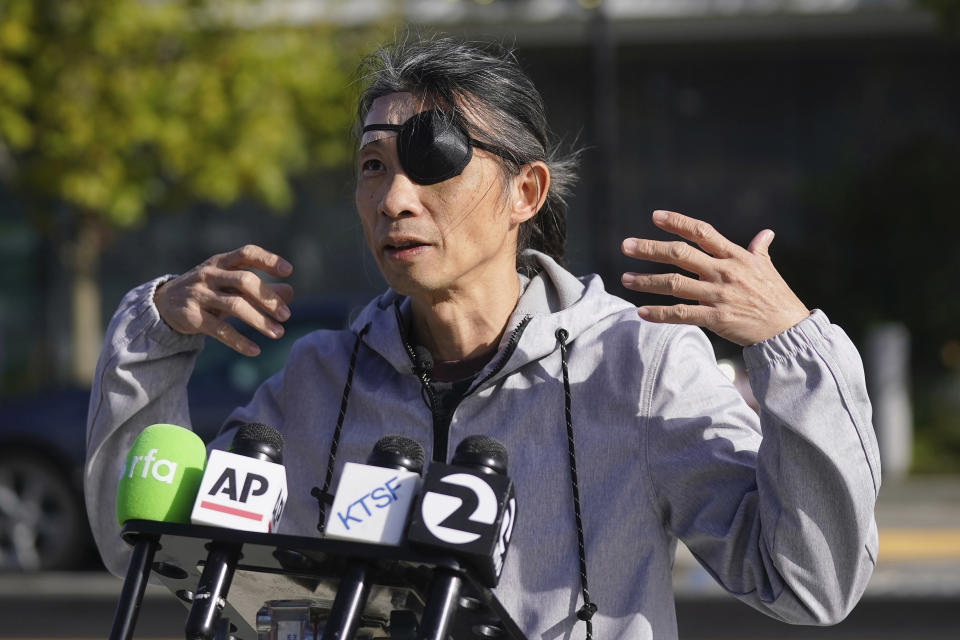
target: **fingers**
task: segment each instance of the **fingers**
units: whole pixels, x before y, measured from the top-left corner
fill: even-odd
[[[293,287],[285,283],[268,283],[267,286],[273,290],[280,298],[284,304],[288,304],[293,300],[294,294]]]
[[[622,252],[629,257],[677,266],[685,270],[702,275],[711,270],[714,259],[685,242],[677,241],[666,242],[646,239],[628,238],[622,242]]]
[[[741,247],[730,241],[722,235],[709,223],[674,212],[658,210],[652,214],[653,223],[660,228],[694,243],[713,256],[718,258],[727,257],[734,254],[738,251],[742,251]]]
[[[287,283],[267,283],[249,269],[253,269],[280,277],[292,274],[292,266],[280,257],[255,245],[247,245],[234,251],[214,256],[189,272],[170,281],[159,287],[154,297],[159,314],[169,326],[184,334],[206,334],[245,355],[256,355],[261,351],[255,343],[245,337],[225,321],[231,315],[269,337],[278,338],[284,334],[282,323],[290,317],[289,303],[293,297],[293,288]]]
[[[285,328],[279,323],[274,321],[251,304],[249,300],[241,295],[221,295],[209,298],[204,306],[205,310],[220,318],[231,316],[254,328],[267,337],[274,338],[282,337]]]
[[[293,297],[293,287],[284,283],[264,283],[252,273],[245,271],[222,273],[219,278],[212,278],[224,286],[220,292],[210,291],[198,300],[203,308],[200,332],[210,336],[242,354],[253,357],[260,353],[260,347],[240,333],[223,318],[231,316],[258,330],[262,334],[272,338],[281,338],[284,334],[284,327],[266,315],[261,309],[270,308],[274,316],[282,321],[289,318],[290,313],[286,305]],[[231,295],[222,291],[236,291]]]
[[[244,355],[253,357],[259,355],[261,349],[255,343],[241,335],[237,330],[224,320],[208,312],[204,312],[201,327],[201,332],[216,339],[228,347]]]
[[[212,287],[227,294],[238,293],[251,303],[267,312],[275,319],[281,322],[286,321],[290,315],[289,309],[284,298],[275,286],[265,282],[252,272],[244,270],[224,270],[220,269],[210,274],[208,280]],[[292,288],[287,285],[278,289],[292,298]],[[238,316],[245,321],[245,318]]]
[[[676,266],[699,275],[704,276],[717,266],[715,260],[743,254],[743,249],[720,234],[708,223],[673,212],[658,210],[653,213],[652,219],[658,227],[697,245],[703,252],[683,241],[657,241],[645,239],[629,238],[622,243],[622,252],[627,256]]]
[[[660,323],[687,324],[708,328],[715,324],[717,311],[711,307],[696,305],[677,304],[679,305],[661,306],[649,305],[638,308],[638,315],[647,320]]]
[[[748,251],[753,254],[765,257],[769,257],[769,248],[775,236],[774,232],[769,229],[764,229],[755,236],[748,246]]]
[[[268,251],[256,245],[248,244],[233,251],[216,257],[218,266],[225,269],[244,269],[249,268],[256,269],[277,277],[288,277],[293,271],[292,265],[278,255]]]
[[[711,283],[708,283],[675,273],[661,274],[648,274],[626,273],[622,275],[622,282],[625,287],[635,291],[673,296],[678,298],[697,301],[703,303],[716,301],[718,295],[716,286]]]
[[[653,217],[657,226],[696,244],[630,239],[624,241],[623,250],[626,255],[672,265],[697,274],[698,279],[677,273],[647,274],[626,273],[622,276],[623,286],[636,291],[672,296],[700,304],[648,305],[638,309],[639,316],[654,322],[696,325],[711,330],[720,336],[742,346],[759,343],[795,325],[809,315],[809,311],[778,273],[769,257],[769,248],[775,235],[769,228],[759,232],[745,249],[727,240],[708,224],[673,212],[657,211]]]

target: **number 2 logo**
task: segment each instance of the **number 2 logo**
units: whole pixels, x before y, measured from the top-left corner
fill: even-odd
[[[430,491],[424,495],[421,506],[422,519],[429,532],[438,539],[451,544],[468,544],[479,539],[484,529],[483,525],[491,525],[495,522],[497,514],[497,499],[491,487],[479,477],[468,474],[456,473],[442,478],[441,482],[448,485],[445,493]]]

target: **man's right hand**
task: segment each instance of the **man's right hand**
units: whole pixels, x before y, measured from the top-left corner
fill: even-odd
[[[276,277],[287,278],[294,268],[279,256],[255,245],[246,245],[231,252],[215,255],[186,273],[163,284],[156,290],[154,301],[161,317],[171,328],[185,335],[204,334],[214,338],[243,355],[256,356],[261,352],[256,344],[243,336],[225,320],[234,316],[272,339],[282,337],[284,329],[281,323],[289,318],[290,312],[287,304],[293,299],[293,288],[287,283],[266,283],[249,269],[254,269]]]

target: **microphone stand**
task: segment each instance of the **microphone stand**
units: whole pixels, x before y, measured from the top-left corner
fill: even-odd
[[[139,534],[132,549],[132,553],[122,590],[113,621],[109,640],[131,640],[151,570],[154,556],[158,546],[158,536]]]
[[[214,541],[210,546],[210,550],[194,596],[194,602],[190,609],[185,626],[185,636],[187,640],[209,640],[215,636],[217,629],[217,624],[228,594],[235,570],[241,556],[241,545],[234,543],[223,543]],[[208,602],[197,602],[202,598],[208,599]]]
[[[439,566],[434,569],[434,578],[431,584],[429,594],[422,615],[417,640],[446,640],[448,636],[448,631],[457,611],[460,592],[462,585],[462,579],[458,573],[448,568]]]
[[[326,609],[338,587],[345,568],[345,560],[355,559],[364,563],[372,599],[362,611],[356,635],[377,628],[376,637],[383,637],[383,623],[389,619],[390,633],[400,640],[426,639],[465,640],[479,637],[512,640],[525,640],[525,635],[479,575],[445,553],[419,551],[407,546],[393,546],[272,533],[258,533],[179,523],[133,520],[123,524],[124,539],[133,544],[149,537],[156,546],[154,559],[170,569],[154,571],[154,577],[172,593],[185,600],[188,592],[215,594],[224,608],[212,631],[217,640],[231,637],[257,639],[260,619],[250,607],[253,602],[311,600],[318,609]],[[228,556],[220,566],[228,573],[237,570],[230,585],[225,584],[228,578],[200,580],[214,543],[241,550],[243,561],[236,564]],[[304,624],[309,616],[313,633],[323,629],[323,617],[312,609],[302,617]],[[275,634],[280,630],[277,623],[292,620],[281,613],[267,613]],[[132,579],[124,591],[135,594],[137,590]],[[111,636],[111,640],[130,640],[122,635]],[[272,576],[269,580],[260,580],[258,576]],[[417,626],[425,627],[418,637]]]
[[[370,590],[370,584],[367,579],[367,567],[364,561],[357,559],[353,559],[348,562],[346,570],[341,580],[322,635],[325,640],[353,640],[358,627],[363,609],[368,599]]]

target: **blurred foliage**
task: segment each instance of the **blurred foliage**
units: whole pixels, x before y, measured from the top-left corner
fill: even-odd
[[[960,469],[960,408],[955,394],[952,403],[948,393],[956,394],[960,389],[955,378],[951,389],[939,387],[933,392],[925,388],[915,389],[916,424],[922,428],[918,429],[914,442],[912,470],[918,473],[943,474],[957,473]]]
[[[352,74],[362,52],[370,47],[371,32],[350,31],[329,25],[257,24],[257,2],[234,0],[0,0],[0,171],[22,194],[66,205],[72,211],[119,229],[139,223],[150,209],[182,207],[199,200],[222,206],[251,195],[274,210],[289,208],[293,197],[288,177],[307,168],[343,165],[349,158],[353,95]]]
[[[960,0],[915,0],[917,5],[930,11],[935,14],[943,26],[945,30],[952,33],[956,33],[960,32]]]
[[[957,169],[960,165],[960,145],[957,141],[935,136],[915,138],[874,161],[865,171],[836,174],[808,186],[814,217],[811,221],[819,236],[830,240],[816,245],[816,259],[806,262],[807,269],[794,275],[799,290],[817,291],[817,301],[826,309],[844,309],[843,325],[862,335],[873,323],[889,321],[905,322],[911,333],[912,371],[917,450],[916,465],[918,471],[960,471],[960,296],[956,295],[960,275],[960,254],[955,243],[960,234],[960,192],[957,188]]]
[[[294,198],[291,177],[311,169],[344,166],[351,157],[350,133],[356,89],[352,77],[362,54],[368,51],[382,28],[378,25],[353,29],[315,22],[300,23],[269,18],[272,8],[261,0],[0,0],[0,176],[19,197],[30,220],[44,235],[70,275],[70,379],[79,386],[90,382],[101,338],[99,275],[101,254],[117,231],[140,225],[151,212],[186,210],[199,202],[221,207],[252,197],[276,212],[290,208]],[[42,302],[59,307],[63,303],[48,296]]]

